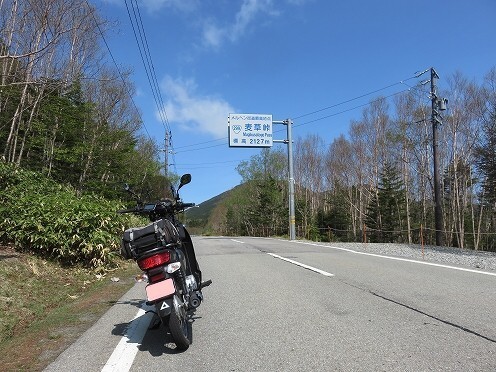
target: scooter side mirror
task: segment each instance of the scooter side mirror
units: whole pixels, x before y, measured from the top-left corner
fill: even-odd
[[[191,174],[185,174],[181,176],[180,181],[180,186],[179,184],[178,190],[183,186],[191,182]]]

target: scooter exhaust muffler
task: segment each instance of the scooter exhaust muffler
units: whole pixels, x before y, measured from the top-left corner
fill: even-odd
[[[190,296],[189,300],[189,304],[190,308],[197,308],[201,303],[201,298],[196,294],[198,293],[194,293]]]

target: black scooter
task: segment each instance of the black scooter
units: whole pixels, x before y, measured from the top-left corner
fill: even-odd
[[[136,198],[137,204],[135,208],[118,211],[121,213],[131,213],[148,216],[151,222],[146,226],[128,229],[123,233],[121,253],[126,259],[135,259],[148,281],[146,288],[147,304],[155,306],[156,312],[162,323],[169,330],[176,345],[179,350],[187,350],[191,342],[191,326],[189,322],[189,314],[200,305],[203,299],[202,288],[212,284],[211,280],[202,283],[202,275],[197,262],[191,237],[182,223],[176,218],[176,214],[194,206],[194,203],[183,203],[179,196],[179,188],[191,182],[191,174],[184,174],[180,180],[180,184],[176,190],[172,187],[174,199],[168,199],[153,203],[143,203],[137,195],[126,184],[126,190]]]

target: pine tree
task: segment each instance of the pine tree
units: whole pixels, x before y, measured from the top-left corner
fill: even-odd
[[[279,233],[285,226],[287,212],[283,198],[282,192],[282,188],[278,181],[269,175],[268,177],[257,182],[256,197],[252,199],[252,203],[248,208],[248,212],[252,217],[251,221],[263,235],[273,235]]]
[[[483,178],[482,187],[481,208],[485,210],[487,205],[488,216],[486,223],[486,230],[490,232],[494,232],[496,228],[496,105],[494,105],[489,120],[484,123],[483,128],[484,137],[482,142],[476,149],[476,165]],[[487,234],[484,238],[483,246],[490,250],[496,250],[496,237],[492,234]]]
[[[404,186],[400,176],[393,165],[386,163],[380,175],[380,180],[377,192],[372,199],[367,210],[366,223],[367,227],[372,230],[370,236],[372,241],[379,242],[394,242],[401,241],[402,233],[402,223],[405,219],[405,197]]]
[[[484,193],[484,199],[490,202],[494,205],[496,202],[496,108],[495,106],[488,122],[484,122],[483,129],[484,137],[482,143],[476,149],[477,162],[476,160],[477,167],[484,177],[483,185]]]

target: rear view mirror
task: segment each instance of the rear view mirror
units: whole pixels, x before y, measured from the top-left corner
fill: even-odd
[[[183,186],[191,182],[191,174],[185,174],[181,176],[180,181],[180,186],[179,184],[178,190]]]

